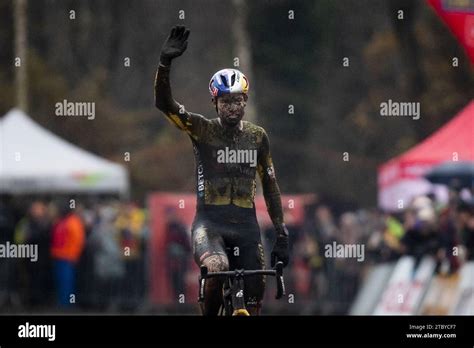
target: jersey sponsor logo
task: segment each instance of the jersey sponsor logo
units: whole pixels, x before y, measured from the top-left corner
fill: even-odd
[[[216,97],[218,95],[218,91],[219,91],[215,86],[211,85],[210,88],[212,96]]]
[[[249,297],[247,303],[246,301],[246,305],[251,306],[257,305],[259,301],[257,301],[257,297]]]
[[[196,160],[200,162],[198,162],[197,171],[197,185],[198,197],[204,197],[205,193],[204,174],[204,169],[202,164],[199,160],[199,150],[195,143],[193,141],[193,149],[195,156]]]
[[[197,170],[197,186],[199,198],[204,196],[204,172],[203,165],[201,164],[199,164]]]
[[[274,166],[271,166],[267,168],[267,172],[270,177],[270,178],[274,179],[275,177],[275,173],[273,167]]]

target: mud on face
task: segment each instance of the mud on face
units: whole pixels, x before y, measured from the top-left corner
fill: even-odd
[[[241,93],[237,94],[230,94],[222,96],[217,98],[216,102],[216,106],[217,112],[223,123],[230,126],[234,126],[238,124],[242,119],[245,112],[245,108],[247,100],[247,95]]]

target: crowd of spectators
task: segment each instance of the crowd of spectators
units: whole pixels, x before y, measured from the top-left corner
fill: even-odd
[[[35,262],[21,258],[4,258],[0,260],[0,311],[55,311],[88,310],[92,311],[117,310],[126,311],[135,310],[142,302],[145,295],[146,267],[145,257],[148,228],[145,211],[133,203],[113,201],[84,205],[72,199],[45,200],[35,199],[29,204],[26,212],[6,204],[4,199],[0,205],[0,243],[12,242],[16,244],[36,245],[38,252]]]
[[[318,204],[309,210],[303,224],[298,226],[291,223],[291,212],[286,211],[290,234],[291,262],[286,273],[289,286],[306,306],[308,313],[337,314],[346,313],[355,297],[367,270],[376,264],[395,261],[405,255],[414,256],[416,266],[424,256],[431,256],[436,262],[436,273],[451,274],[457,272],[465,262],[474,260],[474,200],[469,194],[463,200],[458,190],[450,192],[449,202],[443,205],[437,202],[434,195],[415,197],[406,208],[394,213],[389,213],[376,209],[363,209],[343,212],[336,215],[328,205]],[[341,257],[331,257],[326,250],[335,244],[346,246],[363,247],[364,253],[363,262],[353,255],[345,255]],[[271,246],[271,229],[266,234],[268,250]]]
[[[83,205],[70,200],[35,200],[30,201],[26,213],[18,215],[3,199],[0,203],[0,244],[9,241],[19,244],[37,244],[39,253],[37,262],[19,259],[1,259],[0,264],[0,311],[52,310],[134,311],[146,302],[149,279],[149,223],[146,211],[133,202],[112,201]],[[291,209],[285,209],[285,218],[290,234],[290,263],[285,272],[287,291],[296,297],[295,301],[304,304],[304,310],[311,314],[346,314],[360,286],[365,271],[374,264],[395,261],[403,255],[412,255],[418,262],[428,254],[437,261],[437,272],[449,274],[457,271],[465,261],[474,260],[474,202],[471,198],[461,199],[459,192],[451,191],[448,205],[441,205],[431,196],[420,196],[412,200],[406,208],[394,213],[388,213],[375,209],[363,209],[336,213],[329,205],[320,202],[307,207],[304,222],[294,220]],[[190,240],[190,227],[183,223],[173,208],[166,211],[165,243],[166,265],[169,285],[176,297],[187,290],[193,262]],[[363,246],[363,258],[349,257],[328,257],[327,248],[335,245]],[[273,228],[262,227],[262,241],[268,258],[274,239]],[[272,292],[270,283],[267,293]]]

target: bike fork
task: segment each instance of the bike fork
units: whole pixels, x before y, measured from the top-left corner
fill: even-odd
[[[250,316],[249,312],[245,309],[244,290],[244,284],[243,275],[237,274],[233,282],[232,287],[232,303],[233,311],[232,316]]]

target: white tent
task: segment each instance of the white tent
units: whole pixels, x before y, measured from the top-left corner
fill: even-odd
[[[84,150],[64,140],[37,124],[19,109],[11,109],[0,121],[0,193],[22,194],[35,193],[115,193],[122,195],[128,195],[128,174],[124,166],[106,160]]]

